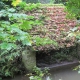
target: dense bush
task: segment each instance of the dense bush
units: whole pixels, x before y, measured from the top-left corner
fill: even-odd
[[[23,31],[24,27],[23,28],[24,24],[24,21],[28,20],[27,19],[27,15],[22,13],[18,13],[20,12],[18,11],[13,7],[9,7],[11,6],[6,4],[2,1],[0,1],[1,4],[0,9],[1,7],[0,16],[0,76],[13,76],[14,72],[19,71],[19,65],[17,65],[18,56],[22,55],[20,54],[23,50],[25,47],[26,46],[31,46],[30,37],[30,36],[27,32]],[[30,23],[27,23],[27,25],[31,25]],[[3,6],[4,4],[4,8]],[[26,26],[28,27],[30,26]]]
[[[16,1],[11,3],[12,4],[6,4],[8,3],[1,0],[0,3],[1,4],[0,7],[1,8],[0,15],[0,76],[13,76],[15,72],[21,71],[20,70],[21,63],[18,62],[22,52],[27,46],[31,46],[32,42],[33,44],[34,42],[35,41],[36,44],[40,45],[44,43],[45,42],[46,45],[47,43],[47,39],[46,38],[42,39],[38,38],[35,39],[37,40],[33,40],[33,39],[29,33],[28,34],[28,30],[32,29],[32,25],[36,25],[39,24],[38,20],[34,20],[33,18],[34,18],[33,16],[29,16],[25,14],[25,10],[27,11],[31,10],[29,11],[36,9],[38,5],[31,4],[27,5],[25,4],[27,3],[21,3],[19,6],[17,1],[16,3]],[[55,42],[52,41],[47,44],[54,43]],[[44,41],[43,42],[40,43],[40,41]]]
[[[70,16],[72,16],[78,18],[80,17],[80,0],[75,0],[77,1],[73,0],[68,0],[67,5],[68,6],[66,6]]]
[[[66,8],[68,12],[68,17],[71,18],[77,18],[75,19],[79,20],[78,22],[77,20],[78,25],[77,23],[77,27],[74,28],[73,31],[71,31],[69,35],[74,36],[76,37],[79,42],[80,38],[80,33],[79,29],[80,31],[80,0],[75,0],[77,1],[73,0],[68,0],[66,6]],[[76,30],[77,28],[78,30],[79,31]]]

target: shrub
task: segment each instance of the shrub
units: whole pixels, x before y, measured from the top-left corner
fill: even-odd
[[[14,72],[19,71],[18,66],[20,65],[17,65],[17,61],[18,57],[22,54],[20,54],[23,50],[25,47],[26,46],[31,46],[30,37],[30,36],[27,32],[23,31],[24,27],[23,28],[24,24],[24,21],[27,20],[27,15],[22,13],[19,13],[16,9],[9,6],[10,5],[5,5],[5,4],[3,1],[0,3],[4,4],[4,7],[1,9],[0,14],[0,76],[13,76],[14,74]],[[27,23],[27,25],[32,25],[29,23]],[[0,9],[2,7],[1,5]],[[26,26],[29,27],[31,26]]]
[[[76,0],[68,0],[67,2],[67,6],[66,7],[69,13],[69,15],[77,18],[80,17],[80,1],[78,0],[74,1]]]

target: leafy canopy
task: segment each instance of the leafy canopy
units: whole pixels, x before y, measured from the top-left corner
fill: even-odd
[[[67,2],[67,6],[66,7],[71,17],[71,15],[74,17],[80,17],[80,0],[75,0],[77,1],[73,0],[68,0]]]

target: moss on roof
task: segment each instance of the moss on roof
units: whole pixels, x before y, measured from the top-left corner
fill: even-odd
[[[52,44],[42,45],[38,46],[34,45],[34,47],[33,45],[34,49],[39,50],[54,49],[57,49],[67,47],[75,46],[76,42],[76,36],[69,36],[69,35],[72,31],[77,25],[76,20],[77,19],[67,19],[66,16],[67,13],[65,12],[65,8],[62,4],[60,5],[54,5],[43,7],[42,7],[39,9],[30,13],[29,11],[29,15],[35,16],[35,19],[41,20],[40,21],[44,24],[36,26],[35,28],[35,25],[31,31],[30,29],[30,33],[34,38],[39,37],[44,38],[48,38],[52,40],[53,40],[59,44],[56,46]],[[80,32],[80,30],[78,30],[78,27],[76,28],[77,29],[75,30]]]

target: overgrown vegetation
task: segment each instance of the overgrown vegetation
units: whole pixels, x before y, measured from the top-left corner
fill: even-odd
[[[5,4],[5,3],[2,2],[4,1],[0,1],[2,5],[3,4],[4,4],[4,8],[1,8],[0,15],[0,75],[3,76],[13,76],[14,74],[14,72],[19,71],[18,67],[15,67],[18,65],[13,63],[17,63],[18,57],[18,56],[22,55],[20,54],[23,49],[26,48],[23,46],[31,46],[30,37],[30,35],[26,32],[23,31],[23,29],[24,29],[21,25],[25,24],[23,23],[26,19],[27,21],[27,15],[26,15],[23,13],[18,13],[18,12],[15,8],[11,7],[10,6]],[[31,23],[27,24],[30,25],[30,24]]]
[[[72,36],[76,37],[76,38],[79,43],[80,37],[80,1],[78,0],[74,1],[76,0],[68,0],[66,7],[66,8],[68,12],[68,17],[71,18],[76,18],[77,25],[76,26],[76,27],[72,28],[74,29],[71,29],[69,33],[71,33],[67,36],[73,37]]]
[[[72,16],[78,18],[80,18],[80,1],[78,0],[74,1],[76,0],[68,0],[67,5],[66,6],[69,13],[70,17]]]
[[[50,75],[49,71],[48,73],[49,69],[47,68],[46,68],[43,70],[40,69],[42,68],[35,67],[33,68],[34,74],[26,74],[31,77],[28,78],[31,80],[43,80],[43,79],[47,80],[51,80]]]
[[[37,25],[42,24],[37,20],[32,19],[34,18],[33,16],[29,16],[26,14],[24,13],[27,11],[31,11],[37,8],[38,8],[39,5],[37,4],[32,4],[26,5],[26,3],[19,1],[16,0],[14,1],[15,0],[11,1],[13,2],[9,1],[11,3],[7,3],[7,1],[5,1],[1,0],[0,3],[0,10],[1,8],[0,15],[0,76],[4,77],[4,76],[8,77],[6,76],[11,76],[13,77],[15,72],[20,72],[21,64],[22,66],[21,62],[20,65],[18,62],[20,59],[22,51],[28,46],[31,46],[34,42],[32,41],[36,41],[35,42],[36,45],[36,42],[38,46],[43,44],[43,43],[46,44],[47,44],[47,39],[48,38],[41,39],[43,38],[38,38],[37,40],[37,38],[34,40],[30,34],[28,33],[31,28],[32,30],[33,25]],[[41,44],[39,41],[43,41]],[[54,42],[52,41],[50,42],[54,44]],[[49,44],[51,43],[48,43],[48,45]],[[19,4],[20,2],[20,6]],[[48,40],[49,42],[49,38]],[[45,41],[46,41],[45,43],[44,42]],[[25,10],[22,10],[23,9]]]
[[[36,57],[37,61],[37,66],[40,67],[45,67],[49,65],[52,65],[57,63],[57,64],[61,63],[61,64],[65,62],[69,62],[77,60],[80,58],[77,54],[77,46],[73,46],[75,47],[65,48],[61,48],[58,50],[51,50],[41,51],[37,51],[36,53],[37,59]]]
[[[26,14],[30,14],[30,13],[35,11],[40,8],[40,4],[39,3],[37,4],[26,4],[25,2],[21,2],[21,0],[17,1],[19,0],[6,1],[2,0],[0,2],[0,76],[4,77],[4,76],[8,77],[6,76],[11,76],[13,77],[15,72],[20,72],[21,64],[22,66],[21,62],[19,65],[18,61],[21,60],[21,54],[24,49],[29,46],[32,47],[30,46],[35,46],[39,47],[39,49],[43,50],[43,47],[40,48],[39,46],[43,46],[47,44],[47,45],[49,44],[53,45],[51,46],[51,49],[54,44],[54,46],[58,46],[58,43],[61,43],[59,47],[63,47],[62,43],[61,41],[65,42],[66,40],[66,44],[65,45],[69,47],[73,43],[69,44],[67,43],[70,41],[69,37],[74,37],[72,38],[72,39],[74,43],[76,39],[74,38],[75,36],[79,41],[80,39],[80,29],[79,27],[71,29],[69,36],[68,33],[64,33],[64,31],[66,31],[64,27],[62,29],[62,26],[59,27],[52,24],[50,28],[47,24],[48,30],[45,30],[47,29],[40,27],[44,24],[49,22],[49,17],[47,22],[45,19],[46,16],[45,11],[47,10],[43,9],[43,13],[40,17],[36,19],[35,16],[31,16]],[[69,12],[74,13],[73,15],[77,17],[80,17],[79,13],[80,13],[79,7],[80,7],[79,3],[78,5],[79,6],[72,7],[70,8],[74,8],[74,10],[73,9]],[[44,35],[38,36],[34,36],[34,38],[32,33],[31,35],[31,30],[32,28],[35,32],[34,28],[37,28],[41,30],[37,32],[45,35],[43,36]],[[49,14],[51,19],[52,17],[53,19],[52,15],[54,14]],[[74,7],[77,7],[77,11],[78,12],[74,11],[76,8]],[[48,34],[48,33],[52,34],[50,37]],[[56,28],[54,29],[53,30],[52,28],[53,26]],[[48,10],[52,10],[50,7]],[[42,20],[44,20],[46,21],[44,23]],[[65,35],[67,36],[65,39]],[[59,57],[61,57],[60,55],[59,53]],[[51,31],[51,28],[52,32],[48,32]],[[78,1],[76,2],[80,3]],[[55,14],[57,14],[56,11]],[[65,19],[62,20],[65,21]],[[67,26],[70,27],[70,25]],[[35,75],[34,78],[35,80]],[[78,3],[74,3],[76,4]],[[71,6],[67,6],[69,7]],[[56,31],[54,30],[56,29]],[[62,37],[62,41],[61,39]],[[74,0],[73,1],[75,2]],[[75,32],[77,33],[74,33]],[[56,33],[56,36],[55,34]],[[52,37],[53,36],[55,37]],[[62,57],[63,59],[63,56]]]

